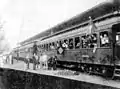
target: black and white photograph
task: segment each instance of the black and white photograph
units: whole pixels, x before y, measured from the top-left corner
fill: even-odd
[[[0,0],[0,89],[120,89],[120,0]]]

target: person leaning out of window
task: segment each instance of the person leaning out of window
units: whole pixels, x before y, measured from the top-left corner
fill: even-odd
[[[102,37],[102,35],[100,36],[101,40],[101,46],[104,46],[105,47],[109,45],[109,39],[107,35],[108,34],[104,34]]]

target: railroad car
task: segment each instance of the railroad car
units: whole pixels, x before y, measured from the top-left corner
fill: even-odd
[[[81,71],[91,74],[92,73],[112,77],[120,76],[120,1],[118,0],[107,0],[107,1],[96,6],[76,16],[71,19],[56,26],[50,29],[49,28],[45,34],[45,32],[38,35],[26,41],[22,42],[24,45],[27,41],[34,40],[38,39],[37,44],[39,49],[46,53],[49,57],[56,56],[57,56],[57,65],[65,68],[69,68],[74,70]],[[23,54],[19,53],[21,54],[19,55],[25,55]]]

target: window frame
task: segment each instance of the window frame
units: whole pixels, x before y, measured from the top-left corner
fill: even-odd
[[[75,49],[80,49],[81,47],[81,37],[80,36],[76,36],[74,37]],[[80,43],[79,47],[76,47],[76,46],[78,43],[78,41],[76,45],[76,38],[80,39],[79,40],[79,44]]]
[[[73,44],[75,44],[74,39],[74,37],[70,37],[69,39],[68,37],[68,43],[69,41],[68,47],[70,50],[75,49],[75,45]],[[73,45],[71,49],[70,46],[70,41],[72,38],[72,45]]]
[[[102,48],[111,48],[111,44],[110,37],[110,31],[108,30],[103,30],[99,32],[99,47]],[[110,46],[101,46],[101,40],[100,35],[101,37],[100,33],[105,33],[103,32],[107,32],[109,43],[108,45]]]

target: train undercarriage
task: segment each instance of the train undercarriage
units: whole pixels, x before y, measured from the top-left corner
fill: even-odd
[[[82,63],[72,62],[58,61],[57,64],[58,62],[57,67],[59,67],[65,69],[67,69],[72,70],[77,72],[81,72],[91,75],[98,75],[103,77],[108,78],[114,79],[120,77],[120,66],[110,65],[106,65],[94,64]]]

